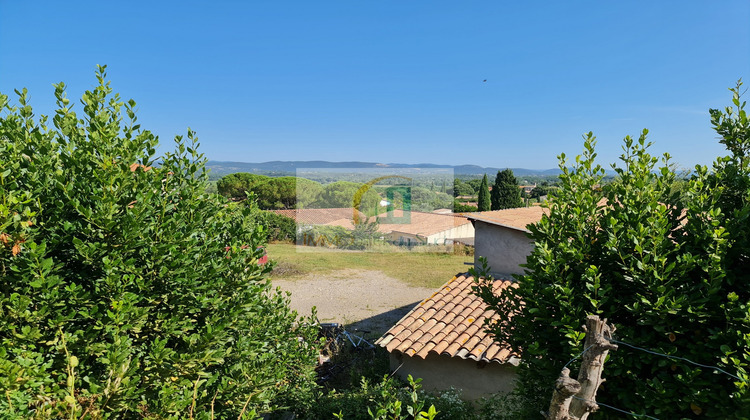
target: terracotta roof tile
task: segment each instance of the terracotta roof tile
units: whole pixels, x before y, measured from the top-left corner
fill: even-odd
[[[435,346],[435,342],[427,342],[417,354],[418,357],[425,358]]]
[[[387,215],[386,213],[378,215],[379,223],[378,230],[383,233],[397,232],[423,236],[428,236],[470,223],[465,216],[454,214],[442,214],[411,211],[409,223],[385,223]],[[399,218],[403,216],[403,210],[394,210],[393,217]]]
[[[462,348],[462,343],[457,341],[458,339],[458,335],[450,344],[441,354],[446,354],[454,357],[457,356],[458,351]]]
[[[430,353],[479,361],[518,364],[517,356],[506,346],[498,343],[485,331],[484,323],[486,319],[499,320],[501,315],[486,310],[486,306],[479,297],[473,295],[471,287],[475,285],[474,278],[467,275],[461,275],[450,280],[428,298],[421,302],[380,338],[375,342],[390,351],[398,350],[410,356],[426,358]],[[496,280],[494,284],[495,292],[499,293],[512,283],[508,280]]]
[[[393,334],[394,336],[400,334],[405,329],[403,325],[398,325],[391,329],[392,336]]]
[[[549,209],[537,206],[526,207],[510,209],[468,213],[463,214],[471,220],[477,220],[488,223],[528,232],[527,225],[539,222],[544,214],[549,214]]]
[[[432,336],[435,337],[439,334],[444,330],[446,325],[444,322],[440,321],[441,322],[436,322],[434,326],[427,331],[427,335],[428,334]]]
[[[503,351],[504,350],[498,347],[500,346],[488,346],[485,352],[485,353],[484,357],[491,360],[492,359],[497,355]]]
[[[271,210],[271,212],[294,219],[298,224],[309,225],[326,225],[330,224],[348,227],[353,219],[355,210],[352,208],[321,208],[319,209],[299,209]],[[357,211],[358,217],[365,218],[364,213]]]
[[[444,339],[441,339],[435,346],[432,351],[437,354],[441,354],[446,350],[450,343]],[[437,336],[436,339],[438,338]]]
[[[429,213],[423,212],[411,211],[409,223],[385,223],[387,214],[381,214],[377,217],[379,220],[378,231],[384,234],[398,232],[420,236],[428,236],[470,223],[468,219],[462,215]],[[299,225],[324,225],[339,226],[349,229],[354,229],[353,219],[355,210],[351,208],[312,208],[308,209],[295,209],[269,210],[275,213],[294,219]],[[403,218],[403,210],[395,210],[392,217]],[[368,219],[364,213],[357,211],[358,219],[363,220]],[[371,221],[377,219],[373,217]]]

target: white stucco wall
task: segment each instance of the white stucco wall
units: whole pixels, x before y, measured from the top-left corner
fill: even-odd
[[[511,391],[515,385],[516,375],[514,366],[509,364],[489,363],[479,363],[475,361],[446,356],[429,355],[426,359],[391,353],[390,358],[391,370],[396,369],[403,363],[396,373],[400,377],[405,380],[410,373],[414,378],[422,378],[422,386],[427,391],[437,391],[446,390],[452,387],[462,390],[462,398],[471,401],[497,393],[506,393]]]
[[[428,236],[427,239],[428,244],[433,244],[442,245],[446,243],[446,239],[461,238],[473,237],[475,233],[473,224],[469,223],[465,223],[465,224]]]
[[[474,235],[474,227],[470,222],[462,225],[453,227],[426,237],[419,235],[394,231],[391,232],[385,236],[387,240],[399,244],[420,244],[425,243],[429,245],[445,245],[447,239],[473,237]]]
[[[524,270],[518,265],[526,263],[526,257],[532,252],[534,245],[533,241],[527,237],[527,233],[522,231],[487,223],[477,220],[475,224],[475,266],[479,268],[478,259],[481,255],[487,258],[491,271],[494,276],[513,274],[523,274]]]

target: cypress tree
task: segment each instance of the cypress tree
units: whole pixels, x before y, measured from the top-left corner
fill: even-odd
[[[488,185],[488,179],[486,173],[482,180],[478,194],[478,211],[490,211],[491,207],[490,193]]]

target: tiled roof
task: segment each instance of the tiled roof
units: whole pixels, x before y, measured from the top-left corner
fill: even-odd
[[[380,222],[378,228],[379,232],[383,233],[398,232],[416,235],[427,236],[448,230],[452,228],[470,223],[464,216],[453,214],[442,214],[411,211],[409,223],[385,223],[386,212],[379,215]],[[327,225],[340,226],[350,229],[354,229],[352,208],[323,208],[319,209],[303,209],[269,210],[275,213],[294,219],[298,224],[315,225]],[[394,210],[393,217],[399,218],[403,216],[402,210]],[[367,220],[365,213],[358,212],[361,221]],[[369,219],[374,222],[374,217]]]
[[[321,225],[325,225],[340,221],[342,219],[346,219],[353,220],[354,209],[350,208],[321,208],[319,209],[297,209],[275,210],[269,210],[275,213],[294,219],[298,224]],[[358,211],[359,218],[365,219],[365,215]]]
[[[390,352],[398,351],[412,357],[426,358],[429,354],[444,355],[477,361],[518,364],[518,358],[509,348],[494,341],[492,336],[485,331],[484,321],[488,318],[498,321],[500,315],[492,311],[488,311],[483,301],[472,293],[472,288],[475,284],[473,276],[461,275],[450,280],[431,296],[416,306],[395,325],[375,342]],[[500,293],[512,284],[510,280],[496,280],[494,284],[495,293]]]
[[[526,225],[539,222],[542,218],[543,214],[549,214],[549,209],[537,206],[519,208],[471,213],[463,213],[467,218],[514,229],[528,232]]]
[[[355,226],[353,222],[353,217],[348,217],[350,218],[344,218],[336,220],[333,221],[326,224],[326,226],[339,226],[344,228],[348,230],[354,230]]]
[[[470,223],[464,216],[453,214],[442,214],[411,211],[409,223],[400,224],[398,223],[385,223],[385,213],[379,215],[379,225],[378,230],[383,233],[398,232],[416,235],[428,236]],[[402,217],[404,211],[400,210],[394,210],[393,217]]]

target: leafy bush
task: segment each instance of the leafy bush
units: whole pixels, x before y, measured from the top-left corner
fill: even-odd
[[[454,200],[453,209],[454,213],[471,212],[475,212],[479,210],[476,206],[465,204],[457,200]]]
[[[304,230],[301,234],[301,244],[309,246],[319,246],[351,250],[363,250],[372,248],[373,245],[383,243],[383,240],[378,239],[380,235],[377,230],[377,223],[371,222],[364,222],[356,225],[352,231],[340,226],[314,226]]]
[[[307,414],[304,418],[309,419],[337,418],[351,420],[427,420],[436,418],[437,413],[434,406],[427,407],[419,392],[421,379],[414,380],[410,375],[408,379],[408,386],[404,385],[395,379],[385,376],[380,383],[372,385],[369,380],[362,378],[359,389],[352,389],[342,393],[334,391],[319,395],[317,403]]]
[[[524,395],[518,392],[510,392],[512,393],[497,394],[487,397],[482,398],[477,402],[476,417],[482,420],[515,420],[519,418],[519,413],[527,400]],[[529,418],[539,418],[539,413],[529,413],[534,415]]]
[[[258,210],[255,216],[256,223],[259,225],[264,226],[267,232],[267,240],[272,241],[294,241],[296,238],[297,225],[294,219],[268,211]]]
[[[605,172],[595,161],[595,138],[589,133],[584,144],[584,153],[570,169],[562,155],[560,183],[548,215],[530,229],[536,246],[527,260],[527,273],[518,278],[518,288],[505,289],[501,297],[493,296],[490,282],[484,282],[479,293],[491,308],[503,314],[503,320],[491,328],[498,338],[523,351],[518,394],[524,398],[522,416],[532,418],[548,406],[554,381],[565,363],[583,350],[581,324],[588,314],[602,315],[616,325],[619,340],[650,350],[719,367],[742,380],[681,361],[647,354],[624,346],[610,353],[604,374],[607,380],[596,400],[621,408],[662,418],[745,418],[750,411],[749,372],[750,364],[750,245],[748,241],[750,206],[750,128],[738,87],[734,91],[734,109],[710,111],[714,126],[732,155],[716,161],[712,172],[699,165],[689,182],[676,188],[675,175],[669,168],[668,154],[657,169],[658,159],[647,153],[646,129],[637,141],[626,136],[621,167],[615,167],[618,178],[605,189],[598,188]],[[620,418],[620,414],[602,409],[598,417]]]
[[[154,157],[159,138],[137,125],[133,101],[122,102],[106,80],[104,68],[100,66],[97,86],[83,95],[81,116],[74,112],[62,83],[56,86],[57,109],[50,128],[46,116],[35,120],[25,90],[19,93],[18,106],[11,106],[6,95],[0,96],[0,164],[0,270],[3,279],[0,294],[0,411],[11,418],[115,418],[251,418],[253,412],[268,412],[286,406],[305,407],[314,389],[315,331],[289,309],[287,296],[273,290],[263,276],[272,268],[257,264],[266,233],[262,226],[251,224],[250,210],[241,206],[228,206],[225,199],[205,192],[207,181],[203,157],[197,153],[194,132],[188,131],[188,141],[177,136],[174,152],[166,153],[157,166]]]
[[[452,387],[447,390],[441,392],[429,393],[424,393],[420,392],[420,397],[423,398],[425,406],[434,406],[436,410],[439,414],[436,418],[440,420],[485,420],[476,416],[475,409],[471,402],[461,399],[461,391]]]

